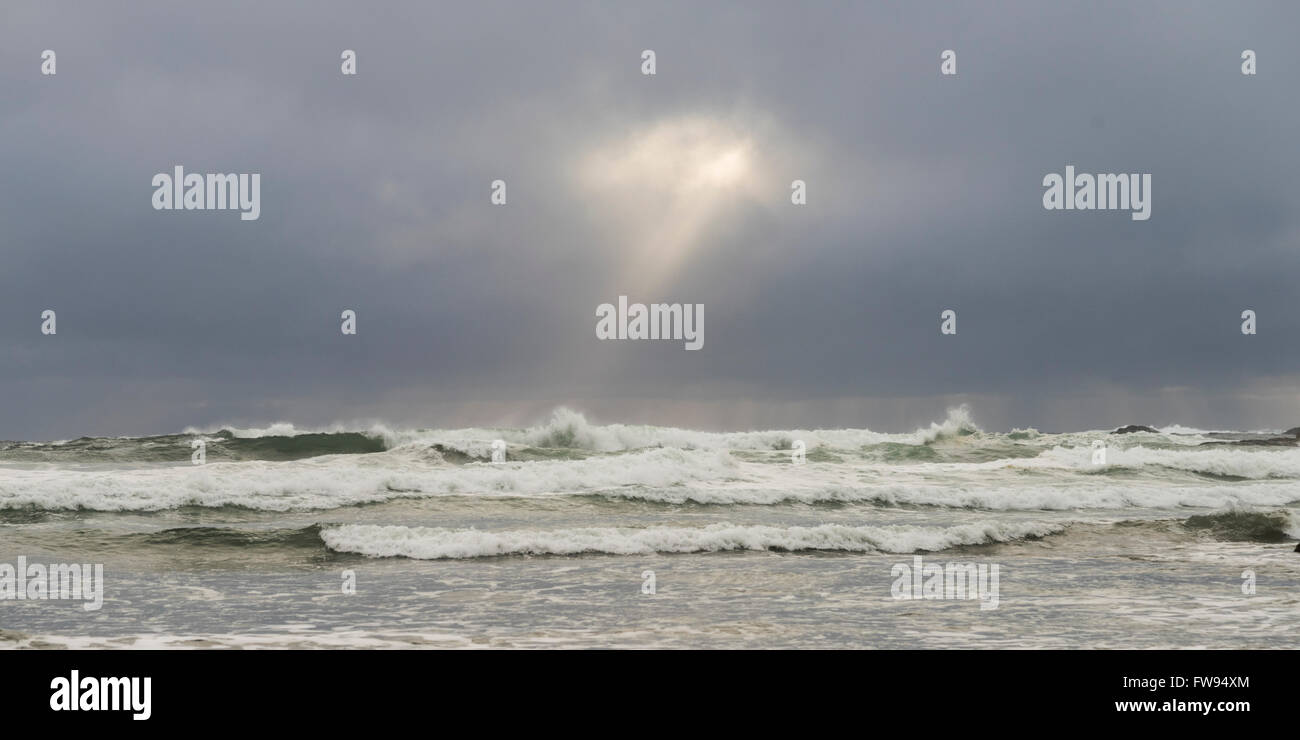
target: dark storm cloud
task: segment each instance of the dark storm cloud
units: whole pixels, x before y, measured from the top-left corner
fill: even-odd
[[[212,4],[203,9],[154,4],[9,3],[0,30],[0,244],[1,438],[156,432],[235,421],[316,424],[363,417],[432,425],[516,420],[566,402],[613,419],[696,425],[912,425],[965,398],[985,426],[1081,427],[1136,422],[1268,427],[1300,423],[1294,383],[1300,325],[1293,299],[1300,260],[1297,193],[1300,55],[1291,36],[1300,15],[1294,5],[749,3]],[[635,267],[658,254],[651,240],[692,205],[624,183],[608,193],[582,179],[592,155],[621,151],[644,130],[698,120],[755,144],[746,188],[706,208],[670,278],[643,295]],[[593,310],[623,293],[636,300],[705,303],[705,350],[686,353],[678,343],[597,342]],[[261,172],[262,218],[245,223],[232,213],[152,211],[150,178],[180,163],[192,172]],[[1087,172],[1152,172],[1152,220],[1137,223],[1121,212],[1047,212],[1041,207],[1042,177],[1072,164]],[[789,181],[808,181],[809,205],[789,206]],[[957,50],[958,76],[939,76],[939,51]],[[339,335],[341,309],[358,310],[358,336]],[[957,309],[959,334],[939,335],[939,311]],[[58,336],[38,334],[42,309],[58,310]],[[489,205],[488,183],[507,180],[509,205]],[[1242,309],[1259,312],[1260,335],[1240,335]],[[658,52],[658,75],[639,75],[641,49]],[[356,49],[360,74],[341,76],[339,53]],[[1259,75],[1241,76],[1239,53],[1258,51]],[[39,75],[40,51],[58,52],[58,75]]]

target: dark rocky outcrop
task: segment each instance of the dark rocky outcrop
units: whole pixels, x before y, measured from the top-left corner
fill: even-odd
[[[1124,434],[1140,432],[1155,433],[1159,433],[1157,429],[1142,425],[1128,425],[1116,429],[1110,434]]]
[[[1287,430],[1282,434],[1296,437],[1300,437],[1300,425]]]

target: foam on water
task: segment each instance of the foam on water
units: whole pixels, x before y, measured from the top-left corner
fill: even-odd
[[[725,452],[657,449],[621,456],[574,460],[456,466],[432,464],[399,456],[329,456],[283,463],[261,461],[128,469],[110,471],[49,468],[7,470],[0,477],[0,508],[79,509],[106,511],[148,511],[190,506],[214,507],[233,506],[272,511],[335,508],[402,498],[449,494],[544,494],[626,486],[674,487],[700,480],[718,480],[736,474],[736,464]]]
[[[0,561],[22,554],[55,562],[105,562],[114,581],[105,606],[113,619],[85,622],[83,611],[26,603],[9,616],[0,647],[74,645],[187,647],[416,646],[923,646],[984,640],[1007,647],[1183,647],[1189,633],[1218,646],[1294,646],[1295,596],[1300,580],[1300,449],[1265,434],[1209,432],[1183,427],[1119,435],[1106,430],[1055,433],[1023,428],[1003,434],[981,430],[964,408],[909,434],[852,429],[717,432],[642,425],[598,424],[563,408],[542,424],[520,429],[403,429],[377,424],[231,426],[156,437],[77,438],[60,443],[0,442]],[[973,603],[897,601],[891,594],[891,568],[916,553],[935,553],[934,561],[1000,564],[1003,590],[995,621]],[[207,438],[207,465],[190,466],[190,440]],[[339,571],[354,572],[365,599],[340,591]],[[1246,599],[1239,578],[1258,570],[1260,591]],[[642,594],[641,573],[658,572],[658,595]],[[508,442],[507,462],[488,462],[497,438]],[[805,464],[791,457],[795,441],[805,443]],[[1106,446],[1105,464],[1092,463],[1097,441]]]
[[[971,545],[1050,535],[1064,530],[1063,524],[980,522],[943,528],[892,526],[883,527],[832,525],[808,527],[741,526],[723,522],[703,527],[583,528],[542,531],[489,531],[373,525],[345,525],[323,529],[320,535],[330,549],[376,557],[403,557],[419,559],[457,559],[521,554],[535,555],[687,553],[745,550],[884,552],[904,553],[941,550],[960,545]]]

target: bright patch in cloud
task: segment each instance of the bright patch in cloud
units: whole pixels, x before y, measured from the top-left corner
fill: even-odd
[[[592,201],[601,205],[601,213],[613,219],[621,243],[615,246],[629,255],[626,282],[619,291],[653,291],[678,271],[691,253],[707,246],[705,236],[711,226],[728,217],[728,209],[749,200],[760,200],[781,192],[782,184],[771,177],[758,154],[761,150],[755,135],[715,119],[699,116],[669,119],[597,146],[579,161],[579,183]],[[663,297],[647,295],[646,300]]]

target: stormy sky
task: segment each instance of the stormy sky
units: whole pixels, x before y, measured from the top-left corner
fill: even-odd
[[[1299,8],[1293,3],[382,2],[69,3],[15,1],[0,12],[0,439],[43,439],[152,433],[287,421],[306,427],[361,420],[430,427],[534,423],[562,404],[601,420],[724,429],[862,426],[908,431],[964,401],[983,428],[1058,431],[1136,423],[1255,429],[1300,425],[1300,181]],[[1152,173],[1152,218],[1141,223],[1124,212],[1044,211],[1042,178],[1069,165],[1088,173]],[[261,218],[243,222],[235,212],[154,211],[152,177],[179,164],[188,172],[261,173]],[[704,349],[686,352],[679,341],[597,341],[595,308],[623,295],[634,301],[705,304]],[[957,335],[939,333],[941,310],[957,310]],[[341,75],[341,50],[357,51],[358,75]],[[942,50],[957,52],[957,75],[939,75]],[[1242,310],[1257,311],[1258,335],[1240,333]],[[1241,74],[1241,50],[1257,52],[1258,75]],[[339,332],[344,308],[358,312],[356,336]],[[807,182],[807,206],[790,204],[793,179]],[[507,182],[507,205],[490,203],[490,182]],[[57,74],[40,74],[42,50],[57,52]],[[57,335],[40,333],[44,309],[57,311]],[[656,51],[656,75],[641,75],[643,49]]]

